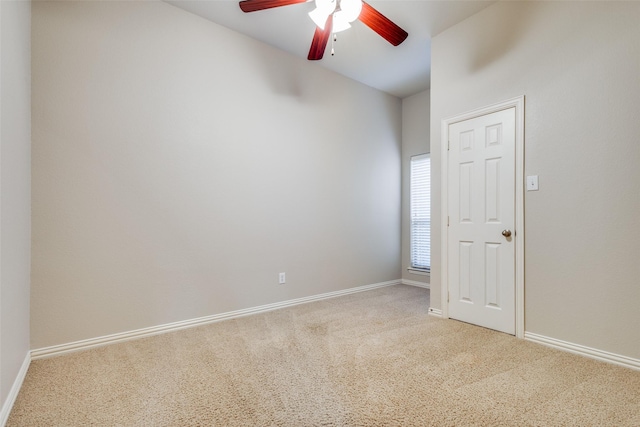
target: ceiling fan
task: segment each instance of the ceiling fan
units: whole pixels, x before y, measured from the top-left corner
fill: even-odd
[[[408,33],[367,3],[361,0],[315,0],[316,9],[308,14],[316,24],[315,30],[307,60],[318,60],[322,59],[331,33],[335,33],[350,28],[350,23],[358,19],[394,46],[401,44],[407,38]],[[238,3],[243,12],[252,12],[306,2],[311,0],[242,0]]]

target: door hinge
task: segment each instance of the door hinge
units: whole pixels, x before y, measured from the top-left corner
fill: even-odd
[[[450,300],[450,294],[448,290],[447,295],[447,302],[451,301]]]
[[[450,218],[448,215],[447,220],[447,226],[450,226]]]
[[[450,140],[448,140],[447,143],[447,151],[449,151],[450,147]]]

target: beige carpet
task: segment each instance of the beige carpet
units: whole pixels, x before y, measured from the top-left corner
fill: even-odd
[[[640,426],[640,372],[609,365],[523,341],[510,336],[455,321],[437,319],[427,315],[429,292],[423,289],[399,285],[130,342],[33,362],[8,422],[7,426],[582,426]]]

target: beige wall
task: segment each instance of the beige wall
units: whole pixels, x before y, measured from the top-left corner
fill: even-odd
[[[410,158],[415,155],[428,153],[430,149],[429,139],[430,127],[430,91],[426,90],[402,100],[402,279],[429,284],[429,276],[414,273],[407,270],[410,265]]]
[[[640,2],[499,2],[435,37],[432,46],[432,111],[431,132],[435,201],[439,199],[440,122],[444,118],[520,95],[526,95],[525,174],[540,176],[540,192],[525,192],[526,262],[526,331],[634,358],[640,358],[640,285],[640,222],[637,217],[640,210],[640,124],[638,120],[640,91]],[[434,268],[432,275],[432,303],[440,305],[440,268]],[[440,214],[436,211],[433,222],[434,248],[440,246]],[[433,266],[439,266],[440,258],[436,252]]]
[[[29,352],[29,309],[31,226],[30,221],[30,131],[30,3],[22,1],[0,1],[0,239],[0,406],[6,403],[9,392],[18,377],[18,373]]]
[[[39,2],[33,4],[33,246],[32,349],[381,282],[400,278],[400,175],[401,101],[161,2]],[[287,272],[287,285],[278,285],[278,272]]]

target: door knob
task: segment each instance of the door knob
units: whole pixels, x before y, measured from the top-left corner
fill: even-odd
[[[511,236],[512,234],[513,233],[509,230],[503,230],[501,234],[505,237],[507,237],[507,238]]]

